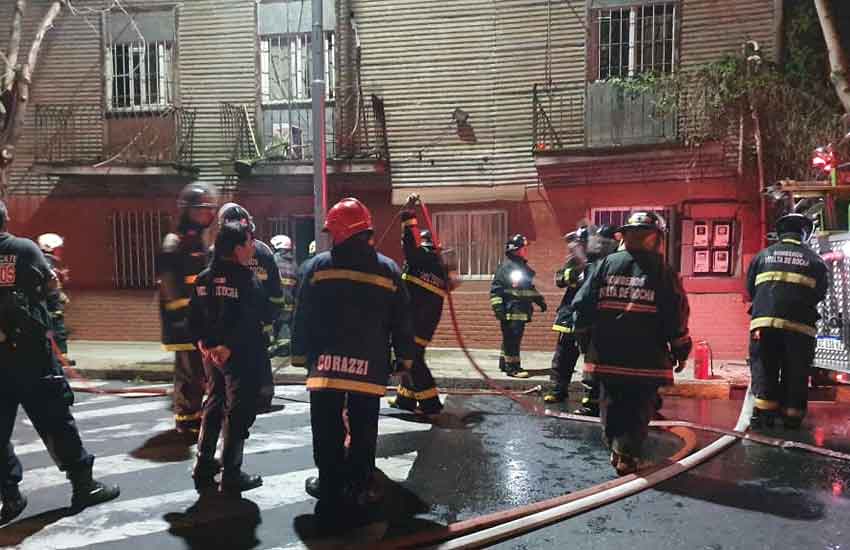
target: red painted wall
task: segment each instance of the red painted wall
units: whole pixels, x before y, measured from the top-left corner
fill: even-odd
[[[543,292],[551,309],[545,314],[537,315],[527,331],[524,349],[553,350],[556,338],[550,327],[561,293],[552,282],[552,272],[563,264],[565,249],[561,236],[590,214],[590,208],[644,205],[677,207],[681,215],[706,216],[732,208],[742,229],[743,240],[741,265],[745,268],[752,254],[759,248],[758,206],[744,202],[753,198],[731,182],[702,182],[690,184],[673,183],[546,187],[529,188],[525,203],[486,203],[462,205],[468,209],[501,208],[509,212],[509,231],[525,233],[530,239],[530,264],[537,272],[537,287]],[[120,291],[112,290],[111,235],[108,217],[111,211],[162,208],[176,213],[173,197],[133,198],[13,198],[8,202],[13,215],[12,231],[30,238],[51,230],[67,238],[65,257],[72,271],[68,320],[74,338],[106,340],[156,340],[159,336],[159,324],[154,291]],[[718,358],[741,358],[746,356],[748,322],[740,277],[686,280],[692,310],[691,331],[695,339],[707,339]],[[462,330],[468,346],[475,348],[499,348],[499,328],[489,307],[488,282],[466,282],[455,294]],[[389,191],[371,191],[357,194],[372,210],[378,240],[389,227],[380,250],[400,262],[399,227],[393,221],[400,207],[390,206]],[[311,213],[313,198],[247,194],[234,197],[258,218]],[[435,346],[458,346],[446,314],[434,342]],[[431,205],[432,212],[458,209],[458,205]],[[332,192],[327,200],[332,204],[342,196]],[[710,199],[727,201],[723,204],[699,202]]]

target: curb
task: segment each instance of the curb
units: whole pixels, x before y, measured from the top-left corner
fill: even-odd
[[[173,382],[173,365],[169,363],[140,363],[135,365],[122,365],[115,368],[77,368],[73,370],[87,379],[156,382]],[[741,399],[747,386],[725,380],[678,381],[675,385],[660,388],[659,393],[663,396],[668,396],[710,399]],[[438,387],[443,389],[486,390],[491,389],[482,378],[438,376],[434,377]],[[494,381],[503,389],[514,391],[526,391],[548,383],[548,378],[539,377],[526,379],[499,378]],[[306,371],[300,372],[278,372],[274,377],[275,384],[288,385],[304,385],[306,378]],[[580,393],[582,389],[581,382],[573,381],[570,386],[570,392]],[[846,401],[850,401],[850,391],[846,391],[844,397]],[[835,400],[834,390],[832,398],[819,400]]]

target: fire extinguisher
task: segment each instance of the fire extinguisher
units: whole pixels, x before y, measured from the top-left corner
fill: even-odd
[[[704,380],[710,379],[713,375],[713,367],[712,363],[713,357],[709,343],[705,340],[701,340],[696,343],[696,346],[694,352],[694,375],[695,379]]]

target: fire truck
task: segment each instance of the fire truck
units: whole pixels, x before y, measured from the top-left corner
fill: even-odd
[[[797,211],[803,210],[815,221],[815,229],[808,244],[826,261],[830,274],[830,283],[826,298],[819,306],[820,319],[817,324],[818,330],[816,352],[813,366],[816,370],[812,379],[819,384],[830,381],[850,384],[850,236],[842,210],[846,209],[850,195],[850,185],[840,183],[834,177],[831,181],[801,181],[785,180],[769,189],[774,198],[791,201],[790,207]]]

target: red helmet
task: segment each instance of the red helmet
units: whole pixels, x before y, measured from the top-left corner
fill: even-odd
[[[325,219],[324,230],[331,234],[334,246],[340,244],[355,235],[364,231],[373,231],[372,217],[370,212],[366,206],[355,198],[345,198],[340,201],[329,210]]]

